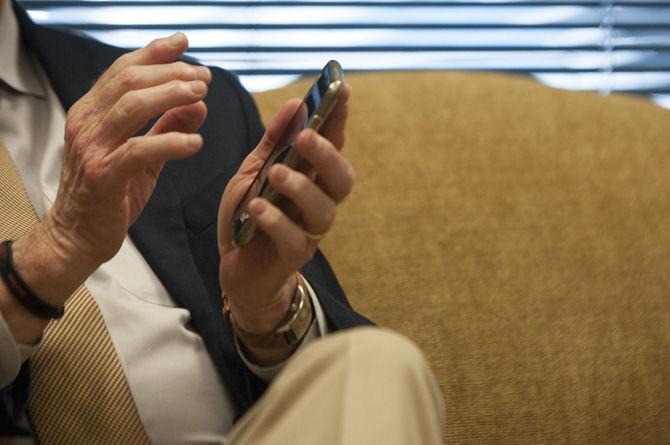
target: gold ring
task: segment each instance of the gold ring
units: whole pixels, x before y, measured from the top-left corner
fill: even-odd
[[[318,241],[324,238],[324,237],[326,233],[319,234],[315,234],[308,231],[303,228],[302,230],[305,236],[309,239],[314,241]]]

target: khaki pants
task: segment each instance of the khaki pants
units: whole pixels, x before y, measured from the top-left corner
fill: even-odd
[[[240,419],[231,432],[226,443],[232,445],[329,445],[384,444],[429,445],[442,443],[443,400],[433,375],[419,350],[411,341],[391,331],[374,328],[360,328],[327,336],[311,344],[293,357],[262,398]]]

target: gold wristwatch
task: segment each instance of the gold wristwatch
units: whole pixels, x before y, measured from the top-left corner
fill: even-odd
[[[266,334],[260,334],[250,333],[242,329],[235,321],[232,315],[227,297],[223,295],[223,310],[226,320],[230,323],[238,337],[244,340],[244,343],[248,346],[259,349],[273,349],[279,346],[286,346],[293,347],[300,343],[311,326],[314,316],[314,312],[311,300],[307,286],[300,274],[295,273],[297,285],[287,313],[274,330]]]

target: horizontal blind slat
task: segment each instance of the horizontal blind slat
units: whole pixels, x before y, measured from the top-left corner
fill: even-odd
[[[311,5],[330,6],[378,6],[382,5],[393,6],[474,6],[489,7],[512,6],[531,6],[535,7],[554,6],[597,6],[602,7],[605,3],[614,6],[628,6],[641,7],[670,6],[670,0],[632,0],[624,1],[588,0],[528,0],[492,1],[488,0],[476,1],[469,0],[457,1],[431,0],[366,0],[360,1],[344,0],[340,1],[334,0],[216,0],[209,1],[205,0],[176,0],[172,1],[158,0],[103,0],[99,1],[89,0],[21,0],[22,4],[36,8],[61,7],[75,7],[79,6],[94,7],[140,6],[162,7],[171,6],[235,6],[250,7],[262,5],[269,6],[307,6]]]
[[[363,30],[353,33],[348,30],[291,30],[248,30],[244,32],[235,30],[194,30],[186,31],[192,51],[237,51],[241,48],[280,48],[291,47],[308,51],[343,48],[366,48],[413,49],[455,50],[468,48],[495,49],[585,49],[603,49],[603,42],[607,36],[607,32],[599,29],[581,30],[574,29],[551,32],[520,30],[506,31],[506,39],[500,39],[500,32],[468,30]],[[153,39],[180,30],[178,28],[161,30],[92,30],[88,34],[107,43],[129,48],[138,47]],[[664,50],[670,45],[670,30],[644,33],[620,32],[611,37],[613,49],[639,48],[643,50]]]
[[[242,48],[293,48],[297,51],[317,51],[326,48],[344,47],[349,48],[395,48],[399,49],[428,48],[447,51],[459,49],[463,50],[512,49],[524,50],[541,49],[602,49],[604,39],[608,37],[608,31],[601,28],[570,28],[506,29],[502,35],[500,30],[486,29],[413,29],[379,27],[375,28],[355,28],[356,32],[352,33],[350,28],[329,28],[328,36],[324,36],[320,28],[304,27],[272,27],[266,28],[246,27],[222,28],[152,27],[147,28],[129,27],[82,26],[72,27],[114,44],[130,47],[139,47],[148,39],[180,30],[189,35],[192,51],[238,51]],[[610,41],[614,49],[662,50],[670,47],[670,29],[644,30],[618,29],[612,33]],[[130,41],[117,37],[121,32],[125,36],[131,34]],[[242,31],[253,32],[253,41],[248,34]]]
[[[334,51],[307,53],[296,53],[287,48],[285,53],[252,52],[230,53],[202,53],[197,56],[206,63],[229,67],[236,70],[255,68],[288,72],[306,72],[318,70],[323,63],[324,58],[334,58],[346,65],[348,70],[361,70],[402,68],[407,69],[453,69],[462,70],[473,69],[531,71],[598,71],[606,68],[620,72],[637,72],[670,71],[670,51],[659,53],[618,52],[610,55],[597,51],[535,51],[530,54],[522,51],[483,51],[471,52],[465,51],[443,52],[418,51],[414,52],[350,52]]]
[[[606,14],[602,7],[590,6],[514,7],[501,6],[488,8],[474,7],[442,7],[426,6],[407,8],[388,6],[266,6],[240,7],[229,6],[213,7],[166,6],[160,8],[144,7],[104,7],[94,8],[84,7],[28,9],[39,23],[52,23],[76,25],[90,24],[127,26],[138,25],[205,25],[209,24],[289,25],[319,24],[324,26],[336,24],[421,25],[480,27],[485,26],[545,26],[549,27],[564,26],[601,26]],[[610,20],[618,26],[670,26],[670,7],[626,8],[616,7],[607,13]]]

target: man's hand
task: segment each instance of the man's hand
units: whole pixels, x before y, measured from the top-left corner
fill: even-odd
[[[50,303],[59,305],[103,262],[112,258],[120,248],[129,227],[136,220],[152,193],[158,176],[166,160],[181,159],[195,154],[202,146],[202,137],[195,133],[205,120],[207,110],[203,101],[212,75],[207,68],[192,66],[182,62],[175,62],[186,50],[188,43],[184,35],[179,33],[167,38],[159,39],[136,51],[122,56],[104,73],[87,94],[68,111],[65,132],[65,150],[60,185],[54,205],[41,224],[14,244],[14,257],[17,268],[35,292]],[[132,136],[156,116],[161,116],[146,136]]]
[[[194,133],[204,120],[206,109],[203,102],[211,76],[208,68],[191,66],[182,62],[173,62],[188,48],[184,34],[176,34],[170,38],[157,40],[139,50],[121,57],[102,76],[88,93],[72,107],[68,114],[65,132],[65,152],[61,181],[57,198],[49,217],[55,246],[64,255],[81,257],[96,265],[113,257],[120,247],[128,228],[139,215],[151,194],[164,162],[170,159],[179,159],[194,155],[202,145],[202,137]],[[151,119],[166,112],[145,137],[131,137]]]
[[[269,180],[273,187],[290,201],[292,208],[280,209],[263,198],[255,198],[249,205],[250,214],[260,230],[248,244],[240,248],[233,248],[231,232],[231,217],[238,203],[271,151],[276,141],[300,104],[298,100],[289,101],[271,121],[261,142],[246,159],[225,190],[219,211],[218,228],[219,251],[221,256],[220,271],[221,286],[229,301],[233,317],[238,325],[247,332],[261,334],[271,332],[285,315],[295,288],[295,280],[291,275],[314,255],[317,243],[306,236],[304,230],[313,234],[322,234],[328,231],[333,223],[337,206],[350,192],[354,179],[354,170],[340,152],[344,144],[344,133],[350,89],[348,85],[323,129],[322,136],[311,130],[303,130],[298,138],[296,146],[300,156],[311,166],[305,171],[295,171],[283,165],[274,165],[269,172]]]

